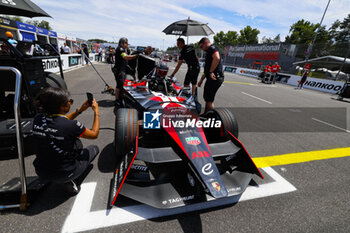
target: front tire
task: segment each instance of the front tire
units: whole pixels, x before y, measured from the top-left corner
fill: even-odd
[[[135,146],[136,141],[136,137],[138,133],[138,113],[136,109],[119,108],[116,114],[115,127],[115,132],[114,145],[117,156],[119,158],[127,153],[129,153],[131,149]]]
[[[49,87],[60,88],[66,90],[68,89],[65,81],[62,77],[56,74],[52,73],[45,72],[46,78],[46,82]]]
[[[226,141],[230,139],[229,131],[232,134],[238,139],[239,133],[238,123],[236,118],[232,112],[229,109],[225,108],[220,108],[218,109],[214,109],[208,112],[205,116],[208,119],[213,119],[221,121],[221,128],[214,128],[206,130],[208,140],[211,141]]]

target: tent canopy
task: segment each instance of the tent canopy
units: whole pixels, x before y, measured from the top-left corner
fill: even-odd
[[[334,71],[335,70],[339,70],[341,66],[344,61],[344,57],[332,56],[324,56],[322,57],[321,57],[310,59],[307,62],[308,63],[310,63],[312,69],[323,68]],[[342,69],[342,72],[349,73],[350,73],[350,59],[348,58],[347,58]],[[294,61],[293,65],[302,66],[305,64],[307,60],[295,62]]]
[[[29,0],[18,0],[14,1],[0,1],[0,14],[9,15],[23,16],[30,17],[51,17],[51,16],[35,4]]]

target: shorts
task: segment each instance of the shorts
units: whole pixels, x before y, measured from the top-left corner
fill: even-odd
[[[224,77],[217,77],[217,80],[213,80],[209,77],[206,78],[206,84],[205,82],[203,97],[206,103],[207,102],[214,102],[215,96],[218,90],[222,84],[224,80]]]
[[[299,83],[302,84],[304,84],[306,81],[307,77],[302,77]]]
[[[93,145],[90,145],[88,146],[82,150],[81,154],[76,158],[77,162],[77,166],[74,172],[74,176],[73,179],[76,179],[84,173],[84,172],[92,162],[99,153],[99,149],[97,146]]]
[[[124,72],[115,72],[114,74],[116,82],[116,88],[121,89],[123,88],[126,77],[126,73]]]
[[[200,71],[200,67],[199,66],[195,66],[193,67],[189,67],[189,68],[186,74],[184,82],[184,86],[185,84],[186,86],[190,84],[191,82],[194,85],[198,84],[197,83],[198,76]]]
[[[71,171],[65,172],[67,171],[57,172],[36,170],[36,172],[40,178],[41,179],[45,181],[48,181],[56,183],[65,183],[79,178],[87,169],[98,154],[99,153],[99,149],[97,146],[93,145],[89,145],[81,151],[80,155],[78,155],[75,159],[75,168]]]

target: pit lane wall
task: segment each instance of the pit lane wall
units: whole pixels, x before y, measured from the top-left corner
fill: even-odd
[[[335,94],[342,89],[342,88],[344,84],[343,82],[331,80],[314,78],[309,77],[305,83],[304,82],[303,88],[324,92]],[[258,77],[261,72],[260,70],[251,69],[229,66],[224,66],[224,71],[239,74],[245,76],[256,78],[260,78]],[[299,81],[301,80],[301,76],[286,74],[282,73],[278,73],[277,81],[281,83],[288,84],[286,85],[298,86]]]
[[[81,54],[63,54],[59,56],[61,56],[62,65],[63,71],[68,70],[78,66],[82,66],[82,62],[83,60]],[[45,59],[41,62],[43,62],[44,71],[56,73],[59,72],[59,68],[58,59]],[[98,54],[90,53],[89,55],[89,59],[93,62],[98,60]]]

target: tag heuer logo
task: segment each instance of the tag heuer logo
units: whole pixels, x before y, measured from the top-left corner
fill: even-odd
[[[218,191],[220,191],[221,188],[218,182],[213,182],[211,183],[213,187],[213,188],[217,190]]]
[[[201,143],[201,142],[198,137],[189,137],[185,138],[185,139],[187,143],[187,144],[191,145],[195,145],[195,146]]]

